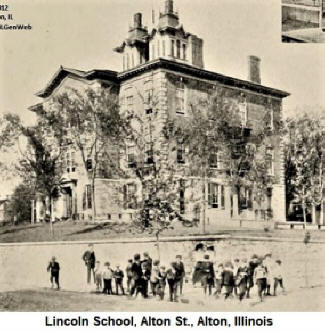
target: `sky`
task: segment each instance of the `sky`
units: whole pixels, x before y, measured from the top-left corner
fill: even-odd
[[[143,23],[150,26],[152,7],[158,14],[158,9],[164,0],[8,0],[9,11],[13,15],[14,23],[32,24],[32,30],[24,31],[0,31],[0,112],[12,112],[20,114],[27,124],[34,122],[33,114],[26,108],[42,100],[34,95],[44,87],[61,65],[81,70],[106,69],[120,71],[122,66],[121,55],[113,52],[113,48],[120,45],[127,35],[128,26],[132,22],[134,13],[143,12]],[[290,92],[291,96],[285,99],[283,110],[285,114],[325,105],[325,44],[281,44],[281,5],[279,0],[174,0],[174,6],[179,13],[180,20],[185,30],[203,38],[204,44],[205,69],[247,80],[248,65],[247,60],[248,55],[258,55],[261,59],[261,70],[262,84]]]

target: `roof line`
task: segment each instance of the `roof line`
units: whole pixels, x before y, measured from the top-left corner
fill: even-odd
[[[286,97],[290,95],[288,92],[263,85],[249,81],[224,75],[219,73],[203,69],[187,64],[161,58],[159,58],[145,63],[126,71],[120,72],[119,73],[115,71],[94,69],[89,71],[84,71],[60,66],[59,70],[55,73],[44,89],[36,93],[36,96],[43,97],[43,98],[49,96],[65,77],[69,76],[81,78],[89,80],[98,79],[109,80],[118,83],[130,78],[134,77],[144,72],[155,69],[168,69],[175,72],[184,73],[194,77],[208,80],[212,82],[218,82],[226,86],[234,87],[249,90],[254,92],[267,94],[282,98]]]

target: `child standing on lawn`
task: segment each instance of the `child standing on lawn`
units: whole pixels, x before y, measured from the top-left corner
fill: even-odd
[[[157,292],[159,300],[164,300],[165,292],[166,283],[166,279],[167,275],[165,266],[161,266],[159,270],[158,277],[158,282],[159,280]]]
[[[216,272],[215,273],[215,283],[216,289],[215,294],[216,298],[220,298],[219,297],[221,293],[222,285],[222,273],[224,269],[222,263],[220,263],[217,268]]]
[[[222,273],[222,285],[224,292],[224,296],[225,300],[231,296],[232,296],[233,289],[234,285],[234,277],[232,263],[229,261],[225,263],[225,267]]]
[[[283,293],[285,290],[283,284],[283,275],[282,264],[281,260],[276,260],[276,263],[274,267],[274,296],[276,296],[277,287],[280,285],[281,288]]]
[[[109,294],[113,294],[112,289],[112,285],[113,271],[110,267],[110,263],[108,262],[107,262],[104,264],[105,268],[103,272],[103,282],[104,284],[103,293],[109,295]]]
[[[260,299],[261,303],[263,300],[264,293],[267,287],[266,276],[267,278],[267,273],[266,269],[263,264],[263,260],[260,260],[259,264],[258,265],[255,269],[254,274],[254,281],[258,288],[258,295]]]
[[[53,256],[47,267],[47,271],[51,273],[50,281],[51,283],[51,288],[53,288],[55,283],[57,287],[57,289],[60,289],[59,280],[59,276],[60,266],[58,262],[57,263],[56,258],[57,257]]]
[[[133,261],[134,260],[130,259],[129,258],[127,266],[125,272],[126,270],[127,284],[127,291],[129,294],[132,286],[132,279],[133,275],[132,268]]]
[[[122,293],[122,295],[125,295],[123,284],[124,274],[122,270],[120,270],[120,266],[118,264],[114,273],[114,274],[116,289],[116,295],[120,294],[119,293],[119,288],[121,289]]]

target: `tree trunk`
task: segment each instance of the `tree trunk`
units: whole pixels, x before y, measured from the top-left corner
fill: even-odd
[[[51,207],[52,199],[51,194],[45,198],[45,218],[46,220],[48,213],[49,215],[49,220],[50,230],[50,234],[53,238],[54,234],[53,223],[52,216],[53,212]]]
[[[203,186],[204,188],[202,196],[203,197],[202,202],[202,206],[201,211],[202,209],[201,218],[201,230],[202,234],[205,234],[206,232],[206,217],[207,201],[206,197],[207,191],[206,179],[204,179],[203,182]]]
[[[91,184],[91,191],[92,207],[92,221],[94,222],[96,217],[96,213],[95,196],[95,177],[93,174]]]
[[[160,246],[159,235],[157,232],[156,237],[156,243],[157,253],[158,259],[160,262]]]
[[[307,220],[306,219],[306,208],[305,201],[304,199],[302,205],[303,213],[304,229],[306,231]]]

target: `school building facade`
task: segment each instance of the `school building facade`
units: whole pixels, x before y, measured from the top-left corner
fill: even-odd
[[[180,184],[187,188],[180,191],[179,197],[175,202],[180,213],[187,219],[199,218],[195,195],[202,194],[202,178],[195,178],[187,173],[188,163],[186,146],[177,146],[172,153],[164,139],[163,128],[172,121],[181,121],[191,115],[189,109],[196,101],[207,98],[210,90],[221,91],[238,102],[243,127],[248,128],[252,136],[258,121],[268,115],[271,129],[274,121],[282,116],[282,100],[290,94],[278,89],[267,87],[261,84],[260,59],[254,55],[248,58],[249,80],[238,79],[204,69],[203,40],[184,30],[174,9],[172,0],[165,0],[163,12],[159,13],[159,20],[154,28],[150,30],[142,25],[142,13],[136,13],[126,39],[113,50],[120,53],[123,66],[123,72],[104,70],[81,71],[61,67],[42,91],[37,94],[43,101],[29,109],[36,112],[39,107],[45,109],[50,106],[53,97],[72,87],[81,92],[89,87],[98,88],[113,87],[119,98],[121,111],[137,114],[143,120],[144,126],[143,134],[147,137],[150,147],[164,155],[166,164],[174,163],[180,170]],[[257,205],[250,189],[242,187],[236,195],[228,185],[220,156],[216,156],[214,164],[214,175],[208,178],[204,192],[207,203],[206,218],[210,224],[227,223],[240,219],[257,220],[261,218],[260,209],[271,210],[275,221],[286,221],[286,208],[283,163],[280,136],[270,136],[267,156],[270,160],[269,175],[272,179],[263,207]],[[33,203],[32,220],[37,221],[45,218],[45,199],[52,199],[53,216],[60,219],[69,218],[80,220],[87,220],[91,218],[92,200],[91,202],[90,171],[85,170],[79,153],[73,144],[68,145],[65,155],[66,172],[63,176],[63,184],[55,198],[39,196]],[[133,176],[127,179],[96,176],[95,187],[96,220],[113,220],[130,221],[142,198],[141,182]],[[135,147],[131,145],[119,153],[120,168],[132,170],[135,154]],[[155,107],[156,117],[152,118],[152,108]]]

